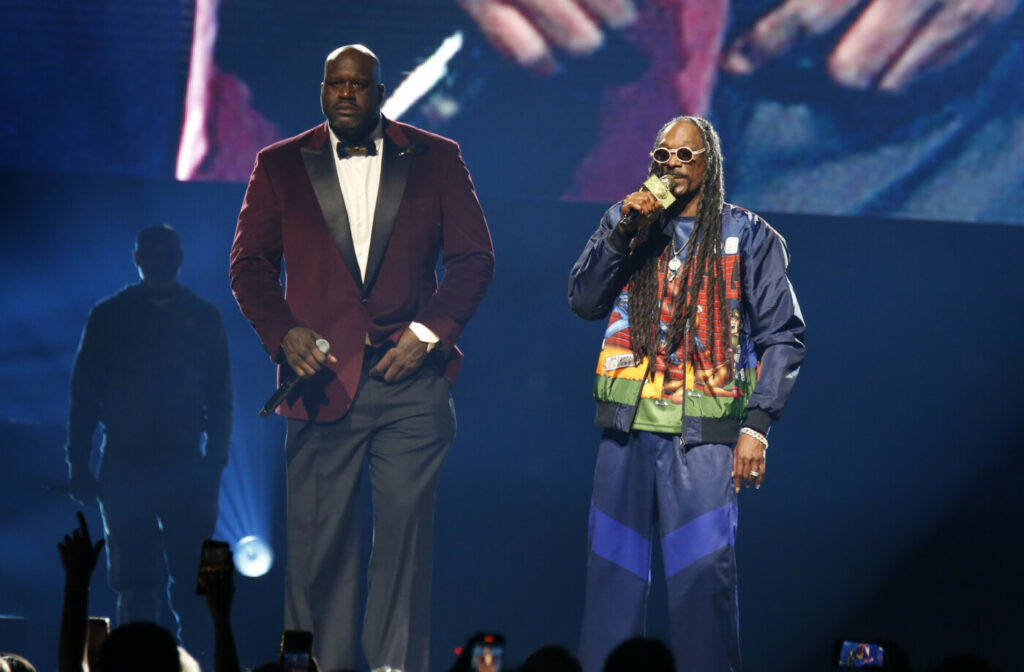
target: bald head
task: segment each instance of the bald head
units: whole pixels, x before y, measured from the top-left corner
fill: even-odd
[[[325,59],[325,79],[329,64],[343,54],[346,54],[353,57],[364,57],[371,60],[373,64],[373,75],[376,83],[380,83],[381,79],[381,69],[380,62],[376,55],[368,48],[364,45],[360,44],[352,44],[338,47],[331,52]]]
[[[321,98],[322,110],[334,132],[340,137],[353,141],[362,141],[380,122],[380,109],[385,90],[381,80],[381,65],[375,54],[363,45],[346,45],[336,49],[329,54],[325,62],[324,77],[321,87]]]

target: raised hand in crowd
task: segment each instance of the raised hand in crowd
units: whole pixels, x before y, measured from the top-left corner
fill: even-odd
[[[214,630],[214,672],[240,672],[240,664],[230,619],[230,611],[235,591],[233,570],[230,565],[218,571],[210,571],[200,574],[207,607],[212,619]]]
[[[77,515],[79,524],[58,546],[65,575],[65,590],[59,642],[59,672],[75,672],[89,668],[85,663],[88,621],[88,593],[90,580],[100,554],[105,544],[103,538],[93,544],[84,515],[80,510]]]

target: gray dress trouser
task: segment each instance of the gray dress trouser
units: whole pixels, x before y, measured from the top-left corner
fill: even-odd
[[[362,465],[368,459],[373,506],[373,542],[367,574],[369,584],[362,636],[362,648],[371,670],[388,667],[413,672],[427,672],[429,664],[429,618],[434,502],[440,467],[455,434],[456,425],[449,384],[428,360],[412,377],[392,384],[366,375],[381,354],[368,348],[359,389],[349,412],[338,422],[322,423],[289,420],[286,444],[288,503],[287,519],[288,559],[285,592],[285,628],[313,631],[315,654],[323,671],[355,669],[360,586],[359,545],[363,515],[360,496]]]

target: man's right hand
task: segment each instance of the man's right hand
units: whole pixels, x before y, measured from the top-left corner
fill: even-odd
[[[69,534],[65,536],[62,543],[57,543],[66,576],[66,586],[86,590],[100,553],[105,544],[105,540],[101,539],[93,546],[86,521],[83,513],[80,510],[77,514],[79,526]]]
[[[336,364],[337,360],[332,354],[326,355],[317,348],[316,341],[322,337],[310,328],[299,326],[289,330],[282,341],[281,346],[287,361],[296,374],[303,378],[308,378],[317,372],[323,365],[326,360]]]
[[[642,216],[634,218],[630,221],[625,221],[620,218],[619,228],[622,233],[632,235],[642,226],[646,224],[650,215],[662,208],[661,204],[651,192],[642,190],[631,194],[624,199],[621,213],[622,217],[631,212],[636,212]]]

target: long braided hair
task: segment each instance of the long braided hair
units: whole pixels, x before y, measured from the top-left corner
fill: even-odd
[[[724,188],[720,142],[712,125],[701,117],[679,116],[666,123],[656,136],[655,147],[660,146],[670,128],[682,121],[693,123],[699,130],[706,151],[703,155],[705,166],[694,227],[685,246],[685,259],[678,277],[681,284],[666,337],[665,354],[672,353],[678,348],[685,334],[687,341],[685,351],[690,357],[696,349],[698,294],[706,283],[710,314],[702,318],[708,321],[709,347],[718,339],[729,334],[728,313],[726,306],[726,283],[722,261],[722,232],[721,221],[724,198]],[[671,234],[666,236],[661,230],[661,219],[653,222],[638,233],[633,259],[634,266],[629,283],[629,298],[628,305],[631,348],[638,359],[656,357],[661,298],[658,291],[658,267],[668,256]],[[662,165],[652,161],[649,173],[660,175],[664,169]],[[717,298],[717,312],[712,297]]]

